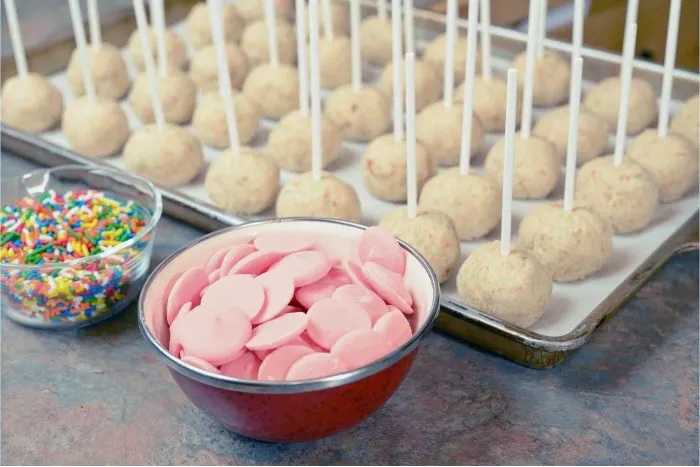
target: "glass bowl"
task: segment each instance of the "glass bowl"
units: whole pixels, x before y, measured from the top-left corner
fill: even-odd
[[[15,264],[4,259],[0,260],[0,286],[3,313],[10,319],[24,325],[40,328],[69,329],[87,326],[111,317],[125,309],[141,290],[150,264],[156,225],[162,213],[162,197],[152,183],[143,178],[114,169],[94,166],[71,165],[33,171],[22,176],[2,179],[1,190],[3,208],[25,197],[37,198],[51,190],[62,193],[75,189],[91,189],[98,190],[119,201],[132,201],[145,217],[145,225],[134,237],[94,255],[67,262],[38,264]]]

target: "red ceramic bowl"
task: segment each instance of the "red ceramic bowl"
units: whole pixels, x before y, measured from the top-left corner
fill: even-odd
[[[256,222],[215,232],[184,247],[165,260],[149,277],[139,299],[139,325],[145,337],[168,366],[176,382],[192,402],[203,411],[237,433],[260,440],[272,442],[296,442],[318,439],[346,430],[372,415],[393,395],[409,371],[417,353],[420,341],[431,328],[439,310],[439,287],[437,278],[425,259],[407,244],[400,243],[407,252],[406,283],[412,291],[417,310],[408,318],[415,333],[407,343],[382,359],[352,371],[320,379],[295,382],[276,382],[243,380],[207,372],[185,363],[168,352],[169,332],[165,317],[164,292],[176,274],[196,265],[203,265],[208,257],[238,237],[273,231],[307,231],[334,236],[340,240],[329,242],[331,254],[348,255],[353,241],[366,227],[346,222],[326,219],[294,218]]]

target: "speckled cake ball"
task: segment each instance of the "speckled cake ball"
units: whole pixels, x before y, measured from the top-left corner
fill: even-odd
[[[422,60],[416,59],[414,72],[416,95],[415,99],[416,111],[420,111],[429,104],[435,102],[442,97],[442,92],[443,88],[439,77],[435,71]],[[380,89],[388,96],[393,96],[393,65],[390,61],[383,70],[380,79]],[[402,58],[401,66],[402,74],[402,78],[405,83],[405,64]]]
[[[389,63],[392,59],[392,28],[391,21],[387,20],[382,20],[377,16],[372,16],[367,18],[362,22],[360,27],[361,45],[361,54],[364,60],[371,64],[383,66]]]
[[[212,162],[206,174],[204,186],[207,193],[217,207],[229,212],[252,214],[260,213],[272,205],[276,198],[279,188],[280,176],[278,167],[267,156],[257,153],[254,149],[246,147],[240,147],[238,154],[233,154],[230,149],[223,152]]]
[[[339,219],[359,223],[361,218],[361,210],[359,200],[355,191],[351,185],[347,184],[332,174],[323,172],[320,181],[314,181],[311,173],[307,172],[299,175],[284,184],[277,199],[276,208],[277,217],[313,217]]]
[[[274,119],[278,119],[292,111],[298,108],[299,101],[298,86],[298,77],[296,68],[289,66],[282,65],[275,67],[265,63],[252,69],[244,83],[242,92],[256,105],[262,116]]]
[[[466,175],[461,175],[458,166],[444,171],[427,181],[420,194],[419,209],[426,211],[437,211],[448,215],[453,221],[460,240],[467,241],[485,236],[499,224],[501,215],[501,187],[489,178],[481,176],[471,171]]]
[[[103,158],[119,153],[124,146],[130,134],[130,130],[127,118],[120,104],[110,99],[98,96],[91,103],[86,96],[82,96],[67,104],[62,121],[62,130],[75,152],[90,158]]]
[[[474,82],[473,107],[473,111],[477,116],[483,127],[486,132],[490,132],[503,133],[505,128],[506,101],[507,93],[506,82],[503,78],[496,76],[492,76],[488,81],[480,77],[475,77]],[[516,100],[516,125],[520,125],[521,113],[522,97],[519,93]],[[464,95],[465,87],[463,82],[457,89],[455,96],[455,100],[462,102]]]
[[[371,86],[363,84],[359,91],[355,91],[351,85],[342,86],[335,89],[327,99],[325,105],[325,116],[338,130],[343,139],[355,141],[370,141],[385,133],[389,126],[391,117],[388,98],[379,90]]]
[[[389,134],[378,137],[369,143],[361,157],[361,171],[364,184],[372,196],[382,200],[398,202],[405,201],[407,194],[406,156],[407,148],[405,141],[395,141],[393,135]],[[435,174],[437,169],[436,165],[422,145],[417,142],[416,147],[416,166],[418,190],[419,192],[427,180]]]
[[[229,148],[229,138],[225,110],[225,103],[218,92],[210,92],[202,96],[194,112],[192,120],[192,127],[195,134],[205,145],[219,149]],[[249,143],[255,136],[259,126],[259,113],[255,105],[244,94],[237,93],[233,95],[239,142],[243,145]]]
[[[547,197],[555,188],[559,179],[561,162],[553,144],[542,138],[535,136],[525,138],[515,135],[513,143],[514,156],[513,179],[513,197],[517,199],[539,199]],[[505,139],[501,138],[491,149],[486,157],[484,166],[486,174],[493,180],[501,183],[503,176],[503,168],[505,149]]]
[[[267,26],[265,20],[259,20],[249,24],[245,29],[241,41],[241,48],[247,57],[249,65],[253,66],[269,62],[269,52]],[[279,60],[280,64],[290,65],[295,63],[296,57],[296,37],[294,27],[286,20],[278,17],[275,24],[276,26],[275,31],[277,39]]]
[[[98,49],[91,45],[86,48],[89,63],[96,94],[101,97],[117,100],[124,96],[130,87],[130,79],[119,49],[108,43],[103,43]],[[75,96],[82,96],[85,92],[81,65],[78,52],[76,48],[71,56],[67,71],[68,80],[71,90]]]
[[[186,20],[186,28],[187,34],[193,46],[197,49],[212,43],[210,13],[206,2],[200,2],[193,6]],[[239,13],[236,4],[222,4],[220,12],[222,21],[224,40],[229,43],[238,43],[241,39],[244,27],[244,19]]]
[[[154,124],[149,124],[135,131],[125,145],[123,153],[124,166],[128,170],[149,179],[154,182],[165,187],[172,187],[188,183],[196,177],[204,165],[204,157],[200,143],[188,130],[176,125],[168,124],[161,130]]]
[[[169,68],[182,69],[187,65],[187,54],[185,44],[182,38],[175,32],[171,29],[166,29],[165,34],[165,44]],[[145,67],[141,38],[140,38],[138,29],[131,34],[127,45],[129,54],[134,65],[139,72],[144,71]],[[156,35],[153,28],[149,28],[150,46],[153,55],[154,63],[158,63],[158,56]]]
[[[439,101],[429,105],[420,112],[416,119],[416,136],[421,145],[427,150],[431,157],[438,165],[448,167],[458,164],[459,160],[462,135],[461,129],[463,112],[461,104],[455,104],[449,107],[445,107],[443,102]],[[474,116],[472,120],[471,143],[471,155],[476,154],[482,151],[484,140],[484,132],[478,117]]]
[[[194,56],[191,61],[190,71],[190,75],[197,87],[203,91],[219,91],[218,66],[217,52],[215,46],[210,44],[202,47]],[[225,46],[228,62],[228,66],[231,86],[237,89],[241,88],[248,72],[248,64],[246,56],[237,45],[228,42]]]
[[[692,188],[698,185],[699,158],[698,149],[683,135],[670,133],[665,137],[659,137],[657,129],[644,131],[631,142],[626,155],[647,170],[657,183],[659,190],[659,201],[664,202],[670,202],[681,198]]]
[[[538,260],[550,270],[554,281],[565,282],[582,279],[601,269],[611,256],[613,231],[602,218],[591,209],[580,206],[574,206],[571,212],[566,212],[561,201],[539,204],[524,216],[519,226],[519,244],[531,251]]]
[[[509,255],[503,256],[500,252],[500,241],[494,241],[482,245],[475,249],[462,265],[457,276],[457,289],[460,300],[465,304],[509,323],[526,328],[532,325],[545,313],[552,290],[552,276],[548,269],[528,250],[517,245],[511,245]]]
[[[601,155],[607,146],[610,127],[605,121],[586,109],[582,108],[579,113],[578,126],[577,153],[577,164],[581,165]],[[562,162],[565,161],[568,143],[570,107],[566,105],[557,108],[543,116],[537,123],[533,130],[533,134],[547,140],[553,144]]]
[[[159,90],[166,121],[177,124],[187,123],[191,120],[196,104],[196,85],[187,73],[177,70],[172,70],[166,77],[158,77]],[[128,98],[129,103],[135,115],[144,123],[154,123],[154,116],[149,84],[146,73],[142,73],[135,81]]]
[[[598,214],[613,228],[616,233],[627,233],[641,230],[650,224],[659,201],[659,191],[656,182],[648,172],[640,165],[632,160],[626,159],[619,167],[615,167],[613,161],[613,155],[607,155],[595,159],[583,165],[577,173],[576,182],[576,199],[577,205],[590,207]]]
[[[436,72],[441,80],[444,79],[444,73],[446,58],[446,46],[447,38],[445,34],[441,34],[428,44],[424,51],[422,59]],[[467,42],[465,37],[461,36],[456,36],[453,50],[454,56],[454,70],[455,84],[461,83],[464,79],[465,68],[467,49]],[[476,62],[476,67],[479,68],[481,57],[477,51]]]
[[[569,64],[559,53],[549,50],[545,50],[542,57],[538,57],[536,61],[533,85],[533,104],[536,106],[552,106],[557,105],[567,100],[569,92],[570,78],[570,68]],[[518,77],[519,89],[522,91],[524,84],[527,52],[523,52],[514,59],[512,66],[518,70]]]
[[[267,148],[270,156],[281,169],[299,173],[311,170],[312,138],[312,124],[310,115],[304,116],[298,111],[293,111],[280,120],[279,124],[273,127],[268,139]],[[338,158],[341,146],[341,137],[336,127],[327,119],[323,118],[321,124],[322,160],[323,169],[327,167]]]
[[[24,76],[16,75],[6,80],[2,89],[2,123],[22,132],[33,134],[39,133],[55,127],[60,121],[63,110],[63,98],[59,90],[50,83],[44,76],[34,73],[29,73]]]
[[[640,78],[632,78],[630,85],[630,91],[628,112],[627,129],[627,134],[635,134],[651,125],[657,116],[656,95],[650,83]],[[621,85],[619,77],[609,77],[600,82],[585,95],[583,106],[607,122],[610,128],[615,128],[618,121]]]
[[[449,280],[459,261],[460,255],[460,242],[454,224],[448,216],[440,212],[419,210],[415,218],[409,218],[406,206],[401,206],[391,211],[381,219],[379,225],[388,230],[395,236],[410,245],[423,255],[435,272],[441,284]]]
[[[350,39],[346,36],[337,36],[330,40],[321,38],[318,45],[320,84],[321,88],[332,89],[350,83],[352,78],[351,49]],[[309,55],[312,51],[309,49]]]
[[[700,95],[697,95],[688,100],[671,121],[670,126],[671,131],[682,135],[689,139],[696,147],[700,146],[699,142],[700,114]]]

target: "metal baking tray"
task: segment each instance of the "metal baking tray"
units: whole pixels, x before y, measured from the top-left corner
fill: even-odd
[[[604,276],[592,279],[599,284],[614,283],[599,301],[583,310],[586,314],[563,332],[552,332],[537,328],[537,324],[531,329],[518,328],[461,304],[454,294],[454,280],[443,288],[443,309],[436,323],[437,328],[462,340],[524,365],[536,368],[554,367],[586,342],[598,326],[615,313],[674,253],[698,248],[698,211],[697,196],[691,195],[683,200],[663,208],[666,224],[659,222],[650,230],[665,228],[647,235],[651,240],[641,243],[633,236],[617,237],[615,246],[630,249],[634,242],[635,267],[624,269],[624,277],[615,282]],[[197,186],[179,189],[162,189],[165,213],[204,230],[213,230],[271,216],[272,212],[246,217],[224,212],[208,203]],[[2,125],[2,147],[20,156],[45,166],[53,166],[72,163],[120,166],[118,158],[105,161],[89,160],[70,151],[57,133],[35,136],[25,134]],[[512,58],[525,48],[526,35],[508,29],[492,27],[493,65],[497,73],[506,69]],[[584,49],[584,81],[589,88],[595,81],[618,74],[620,56],[591,49]],[[419,50],[431,39],[444,31],[444,15],[415,9],[416,44]],[[676,69],[673,93],[675,108],[698,91],[699,75]],[[556,285],[552,304],[546,316],[560,314],[563,296],[574,296],[592,285],[585,281],[572,285]],[[648,80],[659,91],[662,66],[637,60],[634,74]],[[382,213],[391,208],[392,204],[366,199],[366,194],[360,194],[365,213],[365,223],[375,222]],[[175,2],[169,13],[169,21],[179,20],[192,2]],[[337,173],[362,191],[361,182],[346,164]],[[558,51],[568,58],[570,46],[563,42],[547,40],[545,46]],[[362,150],[362,145],[346,143],[344,149],[351,159]],[[130,35],[129,18],[122,18],[117,25],[122,34]],[[374,2],[362,1],[363,15],[372,14],[375,10]],[[371,81],[379,72],[379,68],[367,66],[363,73]],[[105,34],[115,37],[114,42],[123,45],[127,39],[107,30]],[[463,258],[478,242],[464,242]],[[520,214],[535,205],[531,202],[520,202]],[[500,135],[488,135],[487,146],[495,142]],[[457,27],[462,34],[467,22],[460,21]],[[268,130],[275,123],[268,121],[260,125]],[[61,66],[53,62],[51,72],[61,70]],[[535,119],[544,113],[542,109],[535,109]],[[53,77],[55,82],[60,81],[60,72]],[[284,182],[290,178],[290,174],[283,174]],[[265,137],[257,144],[263,146]],[[375,210],[381,204],[381,212]]]

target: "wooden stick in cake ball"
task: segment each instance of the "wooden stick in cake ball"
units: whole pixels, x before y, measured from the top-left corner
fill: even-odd
[[[322,88],[333,89],[345,85],[350,84],[352,80],[352,49],[350,39],[345,35],[341,35],[335,34],[333,26],[331,13],[332,7],[331,0],[322,0],[322,11],[324,19],[323,24],[324,37],[319,42],[319,52],[320,82]]]
[[[385,66],[391,61],[392,53],[392,26],[387,13],[387,0],[377,0],[377,15],[370,16],[363,20],[361,24],[360,30],[362,54],[367,62],[376,65]]]

